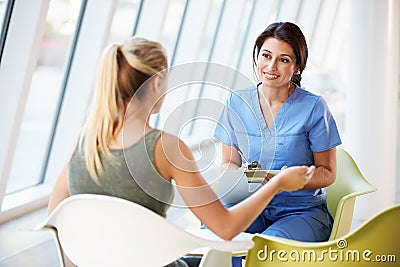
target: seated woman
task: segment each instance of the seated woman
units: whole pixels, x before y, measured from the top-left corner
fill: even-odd
[[[332,228],[333,220],[327,208],[325,188],[336,180],[336,146],[340,145],[341,141],[335,121],[324,99],[301,88],[301,75],[306,66],[308,51],[305,37],[298,26],[289,22],[278,22],[270,25],[257,37],[252,51],[254,68],[260,82],[254,87],[232,92],[214,133],[215,137],[222,141],[222,160],[223,168],[240,168],[245,161],[259,161],[264,168],[279,170],[285,166],[308,165],[316,165],[314,177],[301,190],[290,192],[283,192],[275,196],[246,230],[251,233],[259,233],[291,239],[312,242],[324,241],[328,239]],[[265,181],[267,185],[275,179],[268,177]],[[239,154],[238,147],[243,153],[243,157]],[[233,265],[240,266],[240,262]]]
[[[199,172],[189,148],[177,137],[150,127],[149,122],[150,115],[159,111],[166,93],[167,81],[167,58],[163,47],[158,43],[141,38],[131,38],[121,45],[113,45],[107,48],[101,58],[93,106],[85,124],[67,162],[59,176],[49,202],[48,211],[50,212],[64,199],[71,195],[89,193],[115,196],[138,203],[165,217],[168,208],[173,198],[172,180],[174,180],[182,197],[193,213],[212,231],[225,240],[230,240],[249,226],[263,211],[274,195],[280,192],[301,189],[313,175],[314,167],[300,166],[286,169],[250,197],[230,209],[224,207]],[[187,266],[184,261],[178,260],[169,266]]]

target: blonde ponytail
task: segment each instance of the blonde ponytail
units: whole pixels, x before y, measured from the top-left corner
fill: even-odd
[[[122,128],[126,106],[137,90],[146,80],[155,74],[167,68],[167,60],[164,48],[159,43],[150,41],[143,38],[133,38],[121,45],[112,45],[105,50],[100,60],[100,67],[98,73],[98,78],[96,84],[95,96],[91,111],[83,128],[79,145],[81,152],[84,156],[89,173],[96,182],[99,182],[99,177],[103,172],[103,165],[99,154],[103,152],[104,157],[112,163],[116,163],[115,162],[109,148],[109,144],[115,134],[119,132]]]

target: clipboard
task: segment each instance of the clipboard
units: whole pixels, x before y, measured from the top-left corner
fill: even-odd
[[[274,176],[280,172],[280,170],[265,170],[258,169],[254,170],[246,170],[245,173],[248,179],[248,182],[251,183],[262,183],[267,174]]]
[[[220,200],[224,204],[235,204],[243,200],[248,197],[262,187],[261,182],[257,183],[249,183],[248,178],[243,169],[236,170],[229,170],[222,173],[215,186],[214,191]]]

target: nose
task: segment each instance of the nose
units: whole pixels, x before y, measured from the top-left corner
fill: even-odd
[[[276,70],[277,68],[277,60],[273,58],[274,59],[269,60],[267,64],[267,69],[270,70]]]

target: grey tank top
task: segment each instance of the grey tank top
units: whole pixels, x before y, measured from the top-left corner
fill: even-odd
[[[100,152],[100,157],[103,165],[104,171],[99,177],[98,185],[91,177],[87,169],[85,161],[77,147],[74,152],[68,167],[68,181],[69,191],[71,195],[80,194],[97,194],[115,196],[140,204],[150,209],[166,218],[166,212],[170,205],[173,199],[174,193],[171,183],[167,181],[160,175],[155,166],[154,155],[154,146],[161,133],[159,130],[153,129],[148,132],[136,143],[123,149],[110,149],[115,160],[112,164]]]

